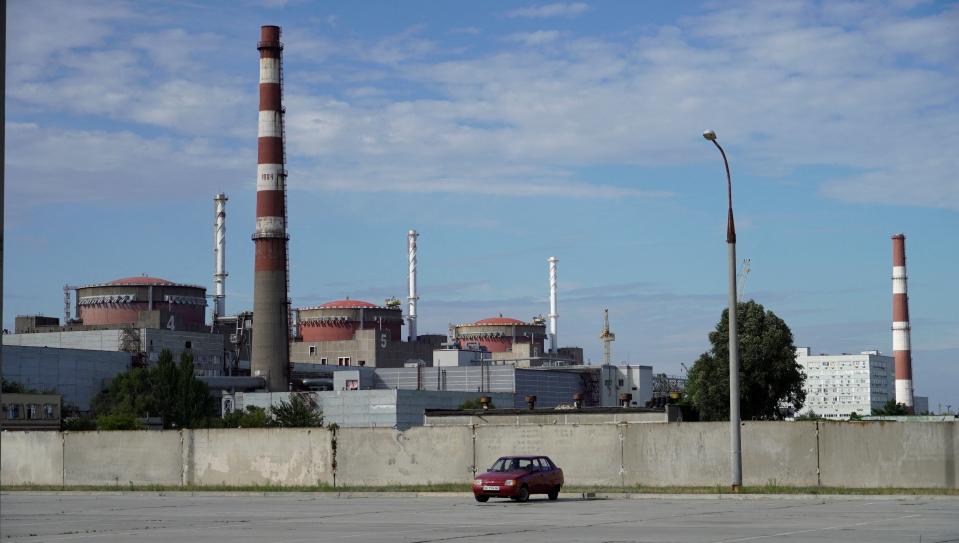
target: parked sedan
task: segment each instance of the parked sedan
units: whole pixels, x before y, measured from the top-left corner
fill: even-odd
[[[491,497],[509,498],[515,501],[526,502],[531,494],[546,494],[550,500],[556,500],[564,482],[563,471],[546,456],[506,456],[498,459],[489,470],[476,476],[472,488],[475,499],[479,502],[486,502]]]

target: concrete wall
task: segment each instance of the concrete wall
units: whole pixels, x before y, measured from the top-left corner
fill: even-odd
[[[338,486],[363,485],[389,485],[393,484],[414,485],[469,482],[472,477],[473,456],[472,431],[469,427],[444,428],[440,431],[431,428],[417,427],[403,432],[377,428],[345,428],[337,431],[337,467],[336,482]]]
[[[476,426],[475,454],[477,471],[482,472],[488,468],[501,456],[517,454],[545,454],[564,470],[565,483],[575,485],[591,485],[618,486],[622,484],[621,465],[623,443],[620,438],[623,427],[610,425],[555,426]],[[452,429],[447,427],[442,430]]]
[[[181,450],[181,433],[176,431],[115,431],[111,432],[68,432],[64,434],[63,459],[63,485],[114,485],[118,486],[155,484],[162,485],[178,485],[182,483],[183,461]]]
[[[2,432],[2,443],[0,443],[0,485],[22,485],[26,484],[47,485],[61,485],[63,481],[63,434],[56,432]]]
[[[242,430],[224,429],[208,429],[185,432],[184,457],[189,459],[184,470],[184,483],[200,485],[297,485],[301,486],[332,485],[333,481],[331,432],[322,428],[300,429],[271,429],[263,428]]]
[[[126,486],[130,484],[184,485],[301,485],[334,484],[338,486],[468,483],[474,471],[486,470],[499,456],[514,454],[546,454],[565,470],[567,484],[589,486],[729,486],[728,424],[724,423],[629,424],[569,424],[418,427],[404,431],[382,428],[345,428],[334,433],[323,429],[246,429],[149,432],[0,432],[0,482],[5,485],[45,484]],[[743,424],[743,469],[745,485],[923,488],[958,488],[956,469],[959,439],[958,422],[799,423],[751,422]]]
[[[959,423],[916,423],[871,422],[867,423],[820,423],[820,464],[822,472],[822,484],[826,486],[871,487],[912,487],[957,488],[957,456],[959,452]]]

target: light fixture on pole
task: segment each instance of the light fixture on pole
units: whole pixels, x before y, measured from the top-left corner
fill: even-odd
[[[729,364],[730,418],[730,442],[731,486],[734,491],[739,491],[742,484],[742,462],[740,424],[739,346],[736,313],[737,302],[736,287],[736,238],[733,214],[730,170],[725,152],[717,141],[716,132],[707,129],[703,134],[704,138],[712,142],[719,150],[723,158],[727,179],[728,209],[727,236],[726,240],[728,251],[728,310]]]

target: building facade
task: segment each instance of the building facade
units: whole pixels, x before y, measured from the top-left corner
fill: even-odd
[[[893,357],[881,355],[878,351],[864,351],[858,354],[825,355],[812,355],[810,347],[797,348],[797,362],[808,376],[805,383],[806,401],[799,415],[812,413],[829,419],[848,419],[853,412],[859,415],[870,415],[890,400],[895,398],[895,361]]]

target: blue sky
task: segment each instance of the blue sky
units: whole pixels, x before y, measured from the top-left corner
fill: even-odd
[[[731,159],[740,257],[752,259],[745,292],[786,320],[799,344],[827,353],[891,350],[891,234],[906,233],[916,387],[932,404],[959,406],[959,249],[959,152],[959,4],[917,2],[296,2],[68,2],[11,0],[8,5],[4,326],[10,328],[15,314],[62,314],[62,285],[93,283],[141,273],[212,287],[213,194],[228,193],[228,311],[251,308],[258,75],[256,43],[261,23],[284,27],[293,300],[299,307],[348,296],[376,302],[405,295],[405,232],[420,231],[421,332],[444,333],[448,324],[500,314],[526,319],[547,312],[547,257],[560,258],[560,343],[584,346],[588,358],[599,362],[603,307],[610,308],[614,357],[677,374],[701,353],[726,301],[725,182],[720,155],[700,134],[714,128]]]

